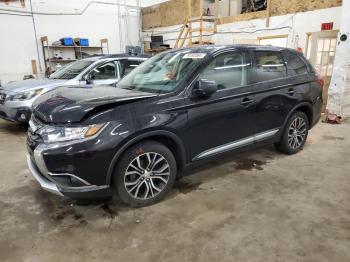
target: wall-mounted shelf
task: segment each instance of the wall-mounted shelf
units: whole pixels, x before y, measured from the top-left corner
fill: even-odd
[[[46,59],[47,61],[56,62],[70,62],[78,60],[76,59],[56,59],[52,58],[50,59]]]
[[[50,45],[47,36],[41,37],[41,42],[43,51],[45,70],[46,75],[48,75],[55,71],[59,68],[69,63],[92,55],[96,55],[109,54],[108,39],[100,39],[101,46],[76,46],[78,45],[73,46],[55,45]],[[59,56],[61,58],[55,58]]]
[[[61,46],[51,45],[46,47],[49,47],[47,48],[58,49],[67,49],[72,48],[77,49],[75,48],[84,49],[100,49],[103,47],[99,46]]]

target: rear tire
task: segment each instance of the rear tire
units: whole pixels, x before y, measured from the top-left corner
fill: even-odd
[[[170,191],[174,184],[177,173],[177,167],[175,158],[171,151],[165,146],[155,141],[146,141],[137,144],[126,150],[118,162],[113,177],[113,185],[119,199],[124,203],[133,206],[138,206],[138,207],[151,205],[160,201]]]
[[[290,117],[283,131],[280,141],[275,144],[276,149],[283,153],[288,154],[294,154],[302,150],[307,138],[309,129],[309,123],[308,118],[305,113],[301,112],[302,111],[297,111]]]

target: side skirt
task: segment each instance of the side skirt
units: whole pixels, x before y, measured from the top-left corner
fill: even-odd
[[[199,160],[219,154],[236,149],[247,146],[252,145],[255,143],[258,143],[268,139],[274,136],[278,133],[279,129],[275,129],[260,133],[255,135],[232,142],[213,148],[207,150],[203,152],[202,152],[193,158],[193,162]]]

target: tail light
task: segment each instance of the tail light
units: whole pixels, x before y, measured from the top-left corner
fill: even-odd
[[[321,89],[323,89],[324,85],[324,80],[319,76],[321,75],[317,75],[317,77],[316,81],[320,86]]]

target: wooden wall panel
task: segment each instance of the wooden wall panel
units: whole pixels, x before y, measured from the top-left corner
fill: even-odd
[[[315,10],[340,6],[342,5],[342,0],[271,0],[271,16],[285,15],[286,14],[301,12],[311,11]],[[222,24],[248,20],[262,18],[266,17],[267,15],[266,11],[259,11],[257,12],[241,14],[237,16],[219,18],[218,24]]]
[[[287,0],[289,1],[281,0],[272,0],[271,3],[272,3],[271,8],[271,15],[282,15],[299,12],[313,11],[314,10],[334,7],[343,5],[342,4],[342,0]]]
[[[171,1],[148,7],[142,9],[142,25],[143,29],[149,28],[169,26],[183,24],[188,14],[187,11],[187,0],[171,0]],[[271,0],[271,16],[283,15],[292,13],[309,11],[340,6],[342,5],[342,0]],[[257,11],[259,12],[241,14],[236,16],[218,18],[218,24],[222,24],[261,18],[266,18],[266,11]],[[200,16],[199,4],[201,0],[192,0],[192,17],[196,17]]]
[[[240,21],[243,21],[255,19],[264,18],[267,16],[267,12],[265,11],[256,11],[258,12],[253,12],[241,14],[237,16],[230,16],[226,17],[218,18],[218,24],[232,23]]]
[[[142,9],[142,25],[143,29],[149,28],[169,26],[183,24],[188,15],[188,5],[187,0],[171,0],[171,1],[148,7]],[[191,0],[192,11],[192,17],[196,17],[200,15],[199,8],[199,0]]]

